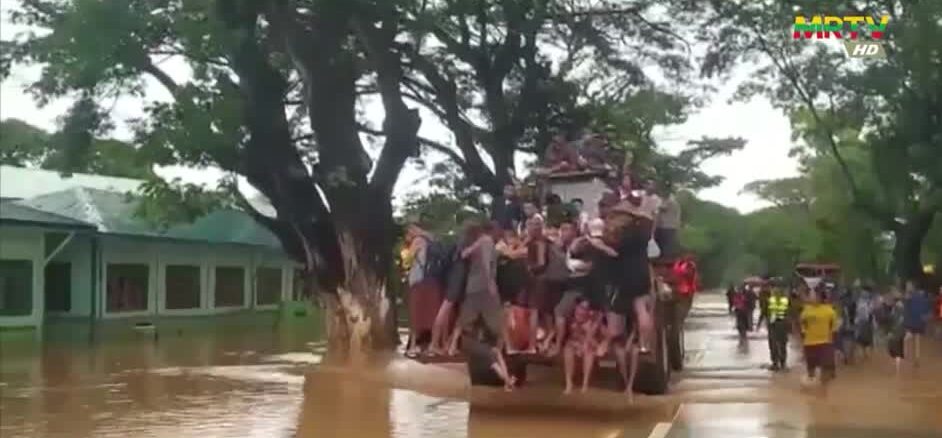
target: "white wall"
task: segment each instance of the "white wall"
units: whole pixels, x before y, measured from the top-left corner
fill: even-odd
[[[608,190],[604,183],[598,178],[582,179],[584,180],[562,179],[555,180],[551,179],[548,182],[550,192],[559,195],[564,202],[568,202],[575,198],[579,198],[583,200],[584,204],[583,210],[593,217],[597,215],[598,209],[598,204],[603,194]]]
[[[72,316],[88,316],[91,310],[91,298],[92,286],[91,281],[92,277],[91,266],[92,236],[76,234],[50,262],[70,263],[71,272],[71,310],[64,314]],[[63,314],[60,312],[50,312],[50,314]]]
[[[260,266],[280,268],[282,272],[282,300],[288,299],[291,295],[293,262],[284,255],[273,251],[237,245],[216,245],[193,243],[160,241],[112,236],[102,236],[101,241],[103,265],[98,308],[103,309],[105,318],[126,317],[148,315],[198,315],[223,313],[253,308],[266,309],[278,306],[255,306],[255,268]],[[109,263],[139,263],[149,265],[149,290],[148,307],[146,311],[109,313],[105,307],[107,300],[107,271]],[[165,270],[168,265],[191,265],[200,267],[200,308],[166,310],[166,295]],[[219,307],[215,305],[215,269],[217,267],[240,267],[245,272],[243,305],[236,307]]]
[[[9,260],[28,260],[32,262],[33,291],[32,313],[27,316],[0,316],[0,326],[40,326],[44,316],[44,297],[43,293],[44,279],[43,273],[44,251],[44,239],[43,234],[40,230],[29,227],[9,226],[0,226],[0,259]]]

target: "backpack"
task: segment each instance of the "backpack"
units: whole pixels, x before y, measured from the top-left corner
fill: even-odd
[[[443,285],[447,283],[449,273],[452,267],[459,256],[456,244],[434,240],[429,240],[426,247],[425,262],[423,273],[425,278],[434,278],[439,281]]]
[[[747,307],[747,299],[746,294],[742,292],[738,292],[733,295],[733,308],[737,310],[745,310]]]

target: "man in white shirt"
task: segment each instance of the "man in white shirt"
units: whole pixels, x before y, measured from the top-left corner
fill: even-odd
[[[655,239],[663,255],[674,255],[679,248],[677,237],[678,231],[681,226],[681,207],[668,186],[663,192],[664,198],[659,204],[655,223],[656,227],[655,234]]]
[[[652,218],[656,220],[662,203],[662,200],[656,192],[654,183],[651,179],[644,182],[644,189],[641,198],[642,200],[640,208],[643,211]]]

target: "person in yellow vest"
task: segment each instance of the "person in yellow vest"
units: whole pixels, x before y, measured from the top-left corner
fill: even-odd
[[[768,318],[768,340],[770,353],[772,364],[771,369],[774,371],[785,370],[787,359],[787,343],[789,332],[789,324],[788,319],[790,307],[790,299],[785,293],[782,287],[776,285],[773,289],[768,301],[766,314]]]

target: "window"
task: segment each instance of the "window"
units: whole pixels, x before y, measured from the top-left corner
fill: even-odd
[[[240,267],[217,267],[215,270],[215,307],[227,307],[244,306],[244,298],[245,276],[244,269]]]
[[[45,278],[44,282],[45,296],[45,307],[47,311],[68,312],[71,310],[71,264],[62,262],[51,262],[45,266]]]
[[[33,298],[33,263],[28,260],[0,260],[0,316],[28,316],[32,314]]]
[[[310,288],[306,286],[308,281],[306,277],[303,269],[294,269],[293,294],[293,300],[300,301],[310,297]]]
[[[178,265],[168,265],[165,269],[165,309],[188,309],[199,308],[201,303],[201,283],[200,279],[201,269],[199,266]]]
[[[256,305],[266,305],[277,304],[280,299],[282,287],[282,272],[281,268],[259,267],[256,273]]]
[[[148,307],[149,287],[149,266],[144,264],[133,264],[109,263],[107,267],[107,312],[123,312],[146,311]]]

